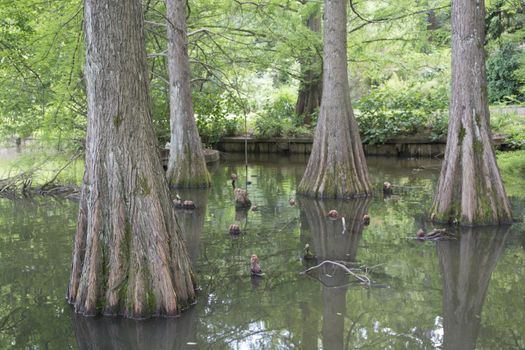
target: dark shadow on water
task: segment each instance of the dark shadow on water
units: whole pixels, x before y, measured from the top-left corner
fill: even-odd
[[[138,321],[112,317],[85,317],[77,314],[71,309],[71,319],[79,350],[141,350],[145,349],[158,350],[165,350],[197,348],[197,311],[193,308],[184,312],[180,317],[167,319],[163,318]]]
[[[443,282],[443,326],[444,330],[443,349],[459,349],[464,350],[475,349],[481,322],[483,305],[492,274],[501,255],[504,247],[504,243],[509,231],[510,226],[502,227],[462,228],[459,240],[437,241],[437,250]]]
[[[352,262],[356,261],[358,245],[364,228],[363,216],[367,214],[371,199],[361,199],[348,201],[320,200],[301,198],[300,203],[302,211],[303,227],[307,227],[312,240],[311,244],[319,262],[326,260]],[[323,317],[322,322],[322,343],[324,349],[345,349],[345,331],[344,322],[346,315],[346,293],[352,278],[343,270],[327,263],[317,270],[317,277],[322,284]],[[337,210],[339,214],[339,219],[330,219],[326,214],[333,209]],[[305,343],[313,343],[317,349],[317,343],[310,339],[305,339]],[[308,316],[308,310],[303,310],[303,315]]]

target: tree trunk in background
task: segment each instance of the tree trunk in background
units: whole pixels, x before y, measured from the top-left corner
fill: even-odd
[[[67,296],[70,303],[74,304],[76,312],[86,315],[101,313],[108,315],[121,315],[132,318],[142,318],[157,315],[175,315],[194,298],[194,281],[186,248],[181,237],[158,154],[153,129],[148,91],[142,8],[140,0],[129,0],[124,2],[105,0],[85,0],[86,69],[88,120],[85,167],[70,281]]]
[[[201,142],[194,117],[192,103],[189,60],[187,51],[186,0],[166,0],[168,23],[167,27],[168,43],[168,66],[170,93],[170,127],[171,131],[170,152],[166,176],[171,186],[176,187],[207,187],[211,184],[204,156]]]
[[[303,120],[305,125],[310,125],[312,122],[312,115],[320,105],[322,92],[322,70],[320,57],[315,54],[317,53],[313,53],[300,61],[301,67],[301,78],[296,106],[295,110],[297,115],[303,115]],[[314,33],[319,33],[321,28],[321,20],[318,6],[315,11],[309,15],[306,25]]]
[[[371,194],[371,187],[357,123],[354,117],[350,99],[350,89],[348,81],[347,67],[346,0],[325,0],[324,27],[323,93],[319,118],[316,129],[313,147],[306,170],[298,189],[298,193],[321,198],[326,197],[349,198],[359,196],[366,196]]]
[[[469,225],[502,224],[512,222],[510,206],[496,162],[490,128],[485,69],[484,42],[485,37],[484,28],[485,9],[484,1],[454,0],[452,7],[452,84],[447,143],[444,160],[433,205],[433,217],[436,221]]]

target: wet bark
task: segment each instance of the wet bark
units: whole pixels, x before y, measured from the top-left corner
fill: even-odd
[[[88,116],[85,167],[67,298],[77,312],[86,315],[121,315],[132,318],[142,318],[157,315],[175,315],[194,298],[194,281],[187,252],[182,240],[169,195],[168,186],[160,163],[151,119],[141,3],[137,0],[123,2],[86,0],[84,8],[85,13],[86,61],[85,73],[87,86]]]
[[[312,122],[312,115],[319,107],[321,102],[322,88],[322,68],[321,57],[318,57],[317,52],[307,54],[309,55],[299,60],[301,65],[301,78],[295,111],[297,115],[303,115],[303,120],[305,125],[310,125]],[[321,28],[321,21],[318,7],[314,12],[309,15],[306,24],[309,29],[315,33],[319,33]]]
[[[170,96],[170,127],[171,131],[170,154],[166,176],[171,186],[176,187],[208,187],[210,183],[209,173],[207,169],[200,137],[197,128],[192,105],[189,58],[188,51],[186,16],[186,0],[166,0],[167,12],[168,58],[168,65]]]
[[[509,226],[502,226],[495,229],[487,228],[466,228],[462,229],[460,240],[437,241],[437,250],[443,281],[443,324],[444,330],[443,349],[475,349],[481,322],[482,310],[487,290],[490,283],[491,275],[503,250],[505,239],[509,230]]]
[[[330,197],[347,198],[371,195],[371,187],[357,123],[354,117],[350,99],[350,91],[347,70],[346,0],[325,0],[324,27],[323,91],[319,118],[316,129],[313,146],[308,164],[298,189],[298,193],[320,198]]]
[[[485,67],[484,41],[485,37],[484,26],[485,10],[484,1],[454,0],[452,8],[452,89],[449,116],[448,134],[445,155],[433,205],[433,216],[436,221],[466,225],[506,224],[512,221],[510,206],[496,162],[490,128]]]

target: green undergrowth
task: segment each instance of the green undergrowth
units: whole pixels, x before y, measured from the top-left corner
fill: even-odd
[[[18,156],[5,159],[0,158],[0,180],[6,179],[25,174],[31,178],[31,185],[34,187],[39,187],[51,181],[56,185],[73,186],[78,186],[81,184],[84,170],[84,161],[83,153],[79,153],[67,151],[59,151],[35,145],[26,147]]]
[[[498,153],[497,158],[498,163],[503,179],[508,196],[514,196],[525,197],[525,150],[521,150],[519,151]]]
[[[491,113],[491,125],[493,132],[506,135],[506,142],[509,148],[517,150],[520,149],[525,149],[525,116],[521,116],[515,113],[496,113]]]

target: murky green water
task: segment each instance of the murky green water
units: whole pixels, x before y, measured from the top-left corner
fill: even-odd
[[[421,242],[411,239],[418,228],[432,228],[426,220],[439,165],[438,161],[369,158],[370,173],[377,189],[386,180],[396,185],[394,196],[384,199],[381,191],[372,199],[346,202],[326,201],[322,202],[299,198],[295,207],[288,204],[305,168],[306,158],[257,157],[250,160],[248,174],[250,198],[259,208],[256,212],[235,212],[229,174],[238,173],[241,186],[246,180],[243,160],[231,157],[213,170],[214,186],[208,191],[179,191],[181,197],[195,200],[198,209],[192,212],[178,212],[202,288],[196,305],[179,318],[137,321],[108,318],[86,318],[75,315],[64,299],[69,271],[77,202],[47,198],[14,201],[0,200],[0,349],[7,349],[286,349],[416,349],[423,348],[466,349],[516,349],[525,347],[525,251],[525,224],[519,223],[511,227],[464,230],[459,241]],[[300,259],[306,242],[321,259],[353,261],[355,267],[367,268],[372,284],[367,287],[339,269],[326,265],[306,275],[300,274],[306,267]],[[257,279],[249,277],[249,258],[252,253],[259,255],[265,276]],[[515,218],[523,222],[525,198],[512,198]],[[231,223],[239,223],[245,233],[238,237],[229,236],[228,228]],[[345,219],[345,231],[342,220],[329,220],[325,214],[334,207]],[[371,225],[364,226],[361,219],[366,212],[371,215]]]

